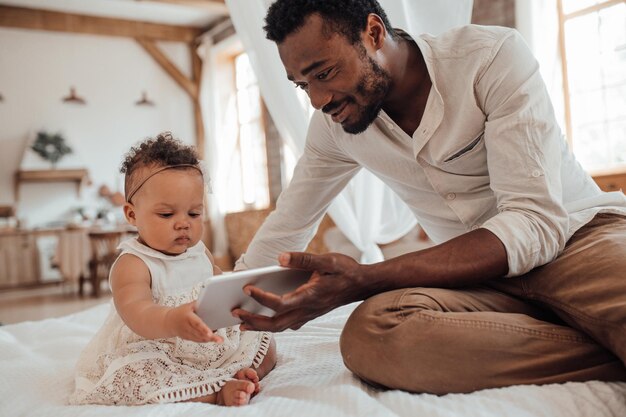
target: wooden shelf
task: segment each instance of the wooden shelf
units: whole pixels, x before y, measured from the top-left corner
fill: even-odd
[[[80,195],[81,187],[86,184],[90,183],[89,175],[87,169],[51,169],[49,170],[18,170],[15,174],[14,186],[15,188],[15,200],[19,201],[19,188],[22,183],[61,182],[73,182],[76,186],[77,195]]]

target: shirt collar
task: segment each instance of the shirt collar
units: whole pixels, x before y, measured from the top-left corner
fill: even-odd
[[[399,36],[407,40],[416,44],[423,56],[432,85],[422,119],[418,127],[412,136],[415,141],[414,146],[414,154],[417,155],[432,136],[443,121],[444,113],[444,103],[437,84],[437,80],[433,65],[432,50],[429,44],[423,38],[419,37],[413,38],[405,31],[398,28],[394,29]],[[386,123],[392,123],[400,130],[399,126],[382,109],[378,117]]]

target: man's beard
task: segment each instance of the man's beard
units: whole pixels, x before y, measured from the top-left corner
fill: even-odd
[[[366,61],[369,66],[359,80],[356,91],[359,96],[366,100],[367,104],[363,105],[358,104],[354,96],[348,96],[341,102],[335,103],[331,103],[322,110],[328,112],[340,106],[345,102],[353,105],[356,109],[352,116],[355,120],[351,122],[345,121],[341,124],[344,131],[351,134],[358,134],[363,132],[374,122],[381,110],[384,99],[391,88],[392,81],[390,75],[382,68],[370,57],[366,55]]]

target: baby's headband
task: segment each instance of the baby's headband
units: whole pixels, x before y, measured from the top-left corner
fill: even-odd
[[[131,199],[136,193],[150,178],[159,173],[165,170],[179,168],[191,168],[195,169],[199,171],[203,177],[204,184],[209,186],[209,193],[210,191],[210,181],[208,175],[204,171],[200,161],[199,165],[187,164],[183,164],[171,165],[159,167],[153,170],[146,175],[141,181],[137,182],[135,186],[129,190],[126,190],[126,202],[130,202]]]

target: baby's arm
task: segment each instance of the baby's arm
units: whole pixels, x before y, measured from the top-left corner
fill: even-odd
[[[111,272],[111,285],[115,306],[121,318],[131,330],[143,337],[149,339],[169,338],[175,336],[201,343],[208,342],[222,342],[221,337],[215,335],[195,313],[197,303],[193,302],[173,308],[158,305],[153,301],[150,286],[151,282],[149,270],[143,261],[135,256],[126,254],[122,256],[115,264]]]

